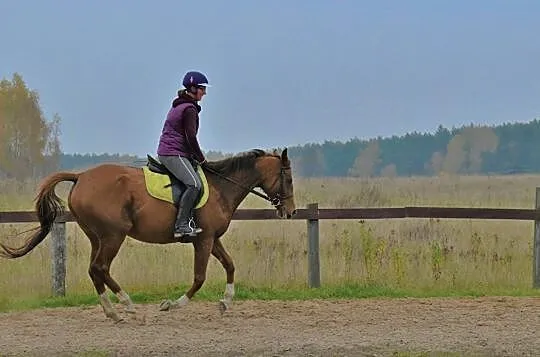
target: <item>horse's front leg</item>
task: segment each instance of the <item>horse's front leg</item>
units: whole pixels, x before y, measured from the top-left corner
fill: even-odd
[[[193,244],[195,249],[194,260],[194,279],[191,288],[183,295],[175,301],[167,300],[163,301],[160,306],[160,310],[164,311],[176,307],[186,306],[196,293],[202,286],[206,278],[207,267],[211,251],[212,251],[214,241],[212,236],[201,234],[194,238]]]
[[[224,294],[224,298],[220,300],[220,309],[222,313],[226,311],[231,305],[235,293],[234,284],[234,278],[235,268],[232,259],[225,249],[218,237],[214,242],[212,251],[212,255],[216,257],[220,262],[225,270],[227,275],[227,282]]]

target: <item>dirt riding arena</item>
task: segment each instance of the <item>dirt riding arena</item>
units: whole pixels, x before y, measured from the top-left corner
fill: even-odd
[[[236,301],[231,309],[221,316],[217,303],[191,302],[188,306],[167,312],[160,312],[156,304],[138,305],[138,319],[129,318],[123,323],[115,324],[105,318],[100,307],[74,308],[60,308],[0,314],[0,356],[105,356],[107,351],[112,356],[384,356],[400,355],[395,352],[472,352],[476,355],[495,356],[538,356],[540,352],[540,298],[521,298],[499,297],[471,299],[368,299],[349,301],[308,301],[300,302],[254,301]]]

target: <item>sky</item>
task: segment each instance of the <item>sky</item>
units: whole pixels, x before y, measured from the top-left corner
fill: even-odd
[[[165,117],[186,70],[199,70],[206,73],[212,85],[203,101],[198,138],[203,151],[239,152],[255,148],[269,148],[397,135],[413,132],[433,132],[440,125],[450,128],[473,123],[493,125],[511,122],[526,122],[540,117],[540,1],[462,1],[424,0],[396,1],[324,0],[267,2],[242,0],[174,1],[60,1],[0,0],[0,78],[10,79],[15,72],[20,73],[29,87],[38,91],[45,116],[50,120],[55,112],[61,116],[61,147],[65,153],[124,153],[144,156],[155,152]]]

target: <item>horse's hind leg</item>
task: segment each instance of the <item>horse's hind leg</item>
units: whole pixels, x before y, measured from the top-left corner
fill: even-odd
[[[224,294],[224,298],[220,300],[220,308],[222,312],[226,311],[230,306],[235,293],[234,284],[234,278],[235,268],[232,259],[225,249],[222,243],[219,238],[214,241],[214,243],[212,251],[212,255],[218,259],[222,265],[226,272],[227,278],[227,282]]]
[[[106,245],[107,249],[104,251],[102,259],[102,267],[104,275],[105,283],[117,297],[122,304],[125,305],[125,311],[129,313],[135,313],[135,309],[132,301],[129,296],[110,275],[110,266],[113,260],[116,256],[119,250],[125,239],[125,235],[120,233],[110,237],[107,241],[101,243]]]
[[[91,261],[89,269],[89,274],[93,282],[100,299],[105,315],[116,322],[123,321],[114,308],[106,292],[105,284],[116,294],[119,299],[126,307],[127,311],[134,312],[133,304],[127,294],[122,290],[118,284],[110,275],[110,265],[112,261],[117,254],[121,245],[125,239],[125,235],[121,234],[111,235],[98,237],[97,235],[87,229],[83,228],[91,240],[92,246]]]
[[[99,239],[95,239],[91,238],[91,255],[89,271],[88,272],[96,290],[100,300],[100,303],[106,316],[112,319],[116,322],[122,321],[118,315],[113,306],[106,292],[105,281],[104,275],[101,269],[99,269],[98,256],[101,250],[101,245]]]
[[[125,305],[125,311],[129,313],[135,313],[135,309],[132,301],[130,297],[110,275],[110,266],[113,260],[116,256],[125,239],[125,234],[118,233],[116,234],[107,236],[107,238],[101,240],[102,247],[100,256],[96,260],[96,268],[102,271],[105,283],[117,297],[122,304]]]

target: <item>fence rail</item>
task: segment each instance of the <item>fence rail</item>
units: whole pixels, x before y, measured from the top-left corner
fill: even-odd
[[[318,206],[309,207],[304,209],[298,209],[296,215],[291,219],[298,220],[335,219],[385,219],[408,218],[441,218],[474,219],[519,220],[540,220],[540,210],[532,209],[492,208],[464,208],[442,207],[420,207],[360,208],[345,208],[341,209],[331,208],[318,208]],[[238,209],[233,216],[233,220],[268,220],[277,219],[275,209]],[[14,211],[10,212],[0,212],[0,223],[21,223],[38,222],[37,217],[34,212],[24,211]],[[75,221],[72,214],[68,212],[57,218],[56,222],[63,223]]]
[[[491,208],[426,207],[355,208],[342,209],[330,208],[319,208],[317,203],[309,204],[305,209],[299,209],[293,220],[305,220],[307,224],[307,241],[308,287],[320,287],[319,221],[325,219],[354,219],[358,220],[371,219],[426,218],[461,219],[527,220],[534,221],[533,252],[533,288],[540,288],[540,187],[536,191],[535,209]],[[66,252],[66,223],[75,222],[74,218],[68,211],[64,215],[58,217],[51,232],[53,241],[51,246],[52,260],[52,293],[56,296],[65,296]],[[238,209],[233,216],[232,220],[268,220],[279,219],[274,209]],[[34,212],[22,211],[0,212],[0,223],[23,223],[38,222],[37,217]]]

